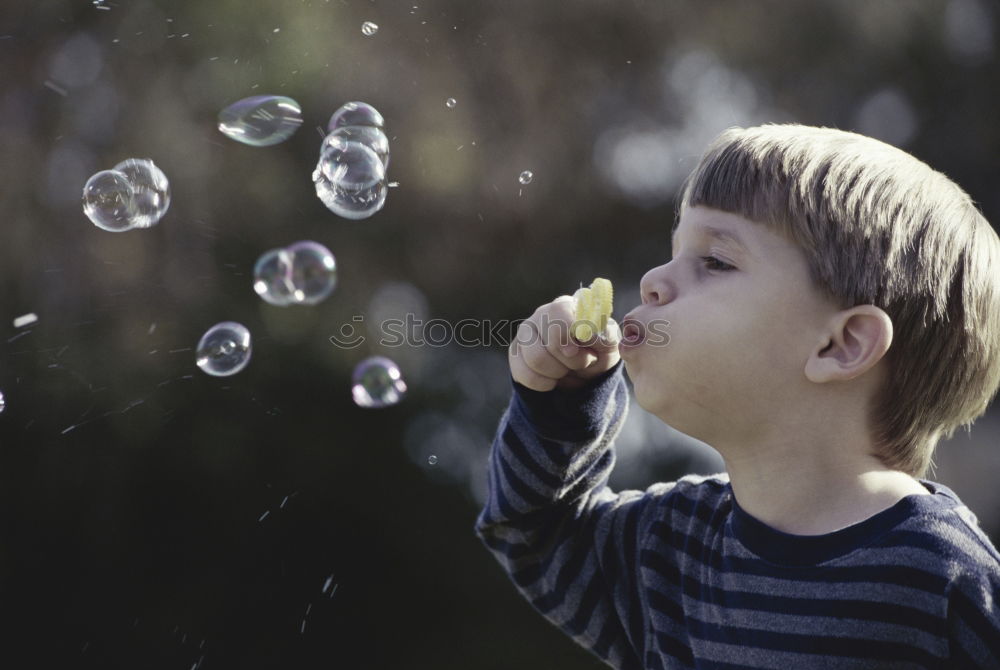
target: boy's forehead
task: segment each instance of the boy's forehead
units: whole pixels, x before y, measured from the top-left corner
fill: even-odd
[[[754,245],[750,242],[756,233],[756,224],[738,215],[702,207],[685,207],[674,227],[671,239],[672,247],[676,248],[678,244],[678,238],[683,227],[685,236],[694,235],[703,235],[710,238],[731,243],[745,252],[750,254],[750,247]]]

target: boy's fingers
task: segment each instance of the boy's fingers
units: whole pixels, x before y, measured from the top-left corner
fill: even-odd
[[[588,346],[597,352],[602,353],[613,350],[617,350],[621,337],[621,331],[619,325],[613,318],[609,317],[605,331],[597,336],[594,342]]]
[[[510,366],[513,379],[527,388],[537,391],[549,391],[555,388],[558,380],[547,377],[531,369],[527,364],[522,356],[516,356],[512,355],[510,358]]]

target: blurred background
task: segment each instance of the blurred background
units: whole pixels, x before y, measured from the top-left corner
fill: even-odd
[[[769,2],[408,0],[4,0],[0,12],[0,383],[0,601],[4,655],[22,667],[323,668],[545,669],[602,667],[524,603],[471,530],[484,494],[488,444],[510,394],[504,342],[384,347],[377,324],[388,318],[441,319],[436,338],[462,319],[488,320],[504,336],[537,306],[600,275],[614,280],[617,317],[638,302],[638,281],[646,269],[667,261],[676,189],[710,139],[727,126],[787,120],[859,131],[902,147],[960,183],[995,225],[1000,219],[998,5],[989,0],[937,0]],[[382,211],[360,222],[337,218],[318,200],[310,178],[328,117],[351,100],[368,101],[384,115],[392,153],[387,178],[396,182]],[[171,180],[172,204],[159,226],[115,234],[98,229],[82,214],[81,190],[90,175],[131,157],[153,159]],[[996,543],[1000,538],[1000,414],[995,406],[971,430],[940,446],[934,478],[958,491]],[[633,404],[612,485],[637,489],[690,472],[718,472],[722,460],[708,447],[670,430]],[[337,258],[339,286],[320,306],[280,308],[264,303],[252,290],[253,263],[263,251],[300,240],[321,241]],[[302,105],[304,123],[291,140],[272,147],[243,146],[217,132],[217,112],[243,97],[263,94],[290,96]],[[228,319],[246,324],[253,336],[253,360],[235,377],[212,378],[195,367],[194,347],[209,326]],[[370,354],[396,360],[410,388],[401,404],[379,410],[358,408],[351,399],[351,369]],[[367,337],[363,346],[345,350],[329,340],[348,327]],[[38,322],[15,328],[14,319],[29,312]]]

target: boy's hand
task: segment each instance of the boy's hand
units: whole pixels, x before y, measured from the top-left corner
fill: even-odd
[[[565,295],[537,308],[530,318],[521,323],[509,348],[509,362],[513,379],[524,386],[537,391],[548,391],[556,388],[571,389],[582,386],[586,381],[614,367],[620,360],[618,349],[620,331],[617,323],[609,318],[606,332],[589,342],[579,343],[570,336],[570,327],[575,319],[575,301],[571,296]]]

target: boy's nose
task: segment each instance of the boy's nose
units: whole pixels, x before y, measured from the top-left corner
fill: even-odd
[[[640,285],[641,300],[643,304],[663,304],[672,299],[673,292],[667,278],[666,265],[662,265],[652,269],[645,273],[641,280]]]

